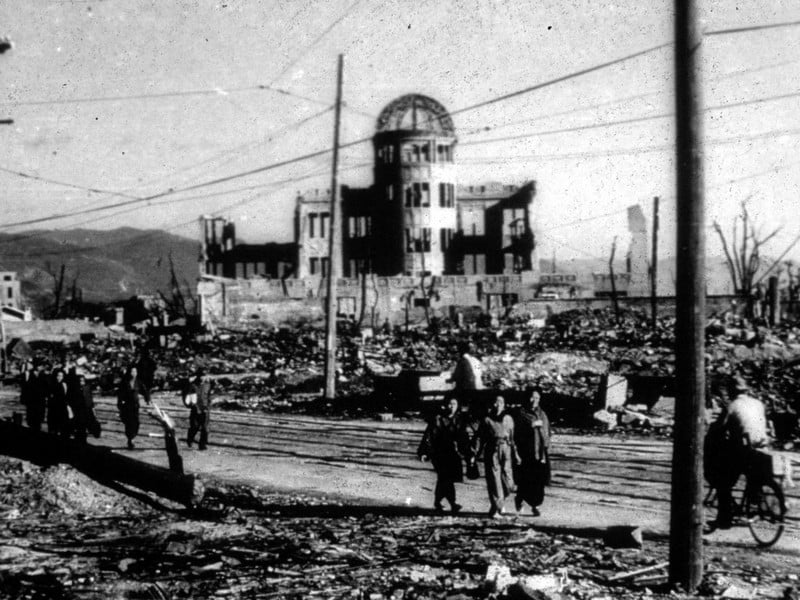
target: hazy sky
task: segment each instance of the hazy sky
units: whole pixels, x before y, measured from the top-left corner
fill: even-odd
[[[136,200],[246,172],[331,147],[337,53],[345,55],[343,142],[372,136],[379,111],[395,97],[412,91],[433,96],[452,112],[672,41],[672,3],[666,0],[574,1],[442,1],[332,0],[274,1],[4,0],[0,6],[0,34],[13,38],[15,49],[0,56],[0,118],[14,118],[14,125],[0,125],[0,184],[2,188],[2,233],[35,228],[156,227],[197,238],[197,215],[211,212],[235,219],[240,237],[252,242],[289,241],[296,192],[330,185],[330,154],[144,202]],[[674,219],[674,195],[672,46],[665,46],[619,64],[454,116],[458,137],[459,183],[536,181],[540,250],[543,256],[606,256],[616,233],[625,241],[625,207],[641,202],[649,218],[652,196],[661,196],[663,254],[670,253]],[[770,249],[777,255],[800,231],[798,212],[800,185],[800,26],[707,36],[703,44],[708,222],[718,219],[728,228],[742,199],[766,230],[783,223],[785,228]],[[703,28],[712,31],[800,20],[800,5],[794,0],[706,1]],[[343,150],[340,183],[361,187],[372,182],[372,145],[366,143]],[[127,203],[123,206],[40,223],[8,227],[11,223]],[[717,248],[709,229],[710,252]]]

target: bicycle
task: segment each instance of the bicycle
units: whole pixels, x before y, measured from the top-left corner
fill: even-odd
[[[773,455],[758,449],[748,449],[746,456],[746,462],[744,471],[745,485],[736,485],[733,490],[733,517],[745,520],[751,534],[759,546],[764,548],[772,546],[780,539],[785,527],[786,504],[782,484],[783,475],[774,475],[773,462]],[[709,486],[709,491],[704,502],[706,506],[717,506],[716,501],[717,491],[715,487]]]

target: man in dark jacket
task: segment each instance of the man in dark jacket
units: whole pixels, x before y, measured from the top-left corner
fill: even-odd
[[[47,405],[47,414],[48,432],[65,437],[69,435],[71,424],[70,409],[67,400],[67,384],[65,378],[65,374],[63,370],[57,369],[54,374]]]
[[[41,426],[45,418],[48,393],[49,392],[47,379],[42,372],[42,368],[40,364],[34,365],[33,361],[27,361],[24,367],[21,375],[20,388],[21,392],[20,397],[21,404],[25,405],[26,413],[26,421],[29,428],[37,431],[41,430]]]
[[[448,402],[444,413],[436,416],[428,425],[418,449],[418,457],[423,461],[430,458],[437,475],[434,497],[434,507],[437,512],[445,512],[441,500],[447,500],[451,507],[451,511],[455,514],[459,512],[462,507],[456,501],[455,483],[463,482],[463,473],[462,454],[468,446],[466,435],[459,413],[459,404],[457,399],[451,398]]]
[[[184,402],[190,409],[189,428],[187,436],[187,445],[191,448],[195,437],[199,432],[198,450],[206,450],[208,441],[208,427],[210,420],[211,396],[211,382],[205,375],[203,369],[198,369],[195,377],[184,392]]]
[[[99,425],[95,415],[93,398],[91,389],[86,380],[85,374],[76,374],[74,381],[68,388],[68,402],[73,414],[73,433],[76,440],[85,443],[87,438],[87,431],[99,437]]]
[[[117,404],[120,418],[124,426],[128,449],[134,449],[133,439],[138,435],[140,425],[139,414],[140,405],[142,398],[148,406],[150,402],[149,391],[138,377],[138,371],[136,366],[130,366],[117,391]]]

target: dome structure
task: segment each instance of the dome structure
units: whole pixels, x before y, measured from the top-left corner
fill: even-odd
[[[452,118],[442,104],[430,97],[419,94],[408,94],[395,99],[386,106],[379,115],[377,122],[377,132],[404,131],[424,132],[444,136],[455,136],[455,131]]]

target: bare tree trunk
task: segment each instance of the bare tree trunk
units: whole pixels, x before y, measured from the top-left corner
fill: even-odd
[[[60,273],[58,277],[54,276],[55,280],[55,290],[54,288],[55,301],[53,317],[58,317],[60,313],[61,307],[61,301],[63,289],[66,265],[62,262],[60,269]]]

